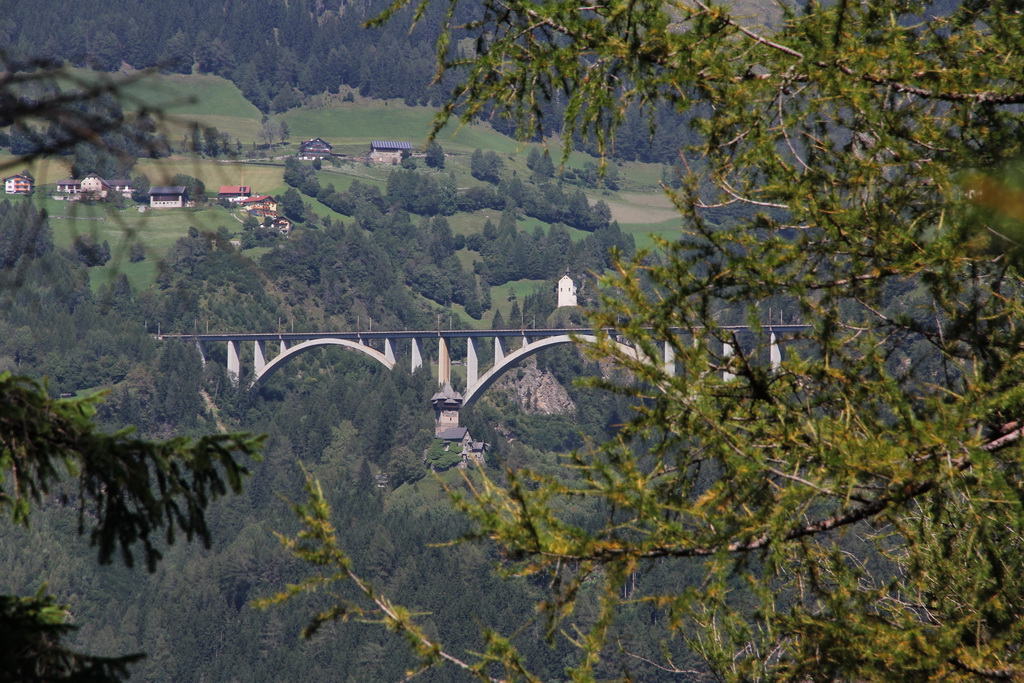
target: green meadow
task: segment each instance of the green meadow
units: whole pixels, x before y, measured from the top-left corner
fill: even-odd
[[[166,134],[172,145],[177,145],[183,137],[190,134],[195,122],[202,126],[216,127],[219,131],[228,133],[233,141],[238,138],[245,146],[259,140],[262,115],[258,108],[246,100],[234,85],[221,77],[210,75],[150,75],[131,84],[126,90],[126,97],[129,102],[137,102],[151,110],[159,112],[156,116],[160,129]]]
[[[292,139],[322,138],[336,147],[334,151],[356,155],[367,155],[371,140],[399,140],[408,141],[418,148],[424,147],[434,116],[434,110],[424,107],[410,107],[398,101],[359,101],[346,103],[335,97],[330,107],[317,110],[297,109],[278,117],[288,123]],[[438,135],[438,142],[448,151],[471,153],[475,148],[490,149],[500,153],[514,154],[523,148],[519,143],[495,131],[485,124],[462,126],[451,123]]]
[[[279,195],[288,188],[283,182],[284,156],[295,153],[299,140],[320,137],[333,144],[335,151],[363,157],[373,139],[404,140],[423,147],[435,113],[426,107],[410,107],[399,101],[342,100],[338,95],[314,97],[315,108],[299,108],[273,118],[289,124],[289,142],[262,152],[275,159],[251,161],[174,156],[161,159],[140,159],[132,174],[145,174],[153,185],[169,184],[176,174],[187,174],[202,181],[213,198],[221,185],[248,185],[257,194]],[[114,257],[109,265],[89,271],[96,286],[124,273],[137,288],[154,283],[158,263],[170,246],[193,226],[207,232],[224,227],[232,236],[239,232],[240,220],[215,204],[201,209],[179,209],[139,212],[135,207],[119,210],[110,205],[57,201],[51,198],[52,188],[45,188],[70,175],[70,158],[38,160],[28,168],[41,187],[32,200],[49,213],[57,245],[67,248],[80,233],[109,243]],[[133,82],[126,90],[126,99],[160,112],[158,120],[173,146],[179,147],[194,125],[213,126],[248,149],[260,142],[261,114],[228,80],[214,76],[152,75]],[[660,188],[661,164],[616,163],[622,190],[584,190],[590,201],[605,200],[624,231],[633,234],[638,246],[650,246],[652,233],[671,239],[679,231],[680,217]],[[470,155],[477,148],[499,152],[507,173],[527,177],[526,154],[535,143],[522,144],[496,132],[487,124],[460,125],[452,123],[437,138],[447,154],[446,167],[437,175],[454,173],[459,188],[477,184],[470,174]],[[333,184],[338,191],[347,190],[355,180],[384,189],[392,168],[353,161],[325,163],[317,175],[322,185]],[[467,235],[479,232],[487,219],[497,223],[501,212],[483,210],[447,217],[454,233]],[[520,281],[492,289],[493,305],[507,317],[512,304],[506,300],[509,287],[521,299],[539,283]],[[146,247],[147,259],[129,264],[126,251],[137,241]],[[349,220],[306,196],[316,214],[336,220]],[[548,225],[531,217],[519,221],[520,230],[548,229]],[[595,158],[574,151],[567,166],[579,168]],[[11,156],[0,155],[0,166],[10,173],[21,172]],[[558,139],[548,141],[548,150],[557,165],[562,158]],[[470,268],[476,254],[463,250],[458,256]],[[570,228],[574,240],[585,238],[588,233]],[[419,171],[431,172],[420,159]],[[489,326],[493,311],[480,324]]]

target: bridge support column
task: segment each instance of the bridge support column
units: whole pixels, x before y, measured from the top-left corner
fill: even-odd
[[[478,365],[478,359],[473,338],[467,337],[467,382],[466,384],[467,390],[476,384],[479,372]]]
[[[285,353],[288,349],[288,344],[287,340],[282,339],[281,341],[280,339],[280,353]]]
[[[413,373],[423,365],[419,339],[413,338],[411,341],[411,371]]]
[[[500,337],[494,337],[494,366],[497,366],[501,364],[505,357],[505,355],[501,341]]]
[[[254,341],[254,379],[261,376],[266,365],[266,345],[265,341]]]
[[[664,372],[670,377],[675,377],[675,354],[674,349],[670,343],[666,341],[663,344],[663,363]]]
[[[728,342],[723,342],[722,355],[723,363],[729,359],[733,355],[734,351],[733,347]],[[730,381],[735,379],[735,375],[727,371],[723,371],[723,376],[722,374],[723,381]]]
[[[227,342],[227,367],[229,378],[237,387],[240,376],[240,368],[239,349],[237,341],[232,340]]]
[[[782,360],[781,351],[777,338],[774,332],[770,332],[770,362],[772,370],[776,371],[780,368]]]
[[[438,338],[439,345],[438,368],[438,383],[442,386],[451,382],[451,363],[449,351],[446,341],[442,336]]]
[[[390,339],[384,339],[384,353],[385,357],[390,363],[395,364],[395,357],[392,344]]]
[[[206,351],[204,343],[200,340],[196,339],[196,347],[199,353],[202,366],[205,366],[207,362],[206,355],[205,351]]]

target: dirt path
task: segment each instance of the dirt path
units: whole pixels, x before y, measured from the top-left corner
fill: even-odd
[[[226,433],[229,431],[220,419],[218,410],[208,393],[204,390],[201,390],[201,395],[210,413],[213,417],[217,428],[221,433]]]

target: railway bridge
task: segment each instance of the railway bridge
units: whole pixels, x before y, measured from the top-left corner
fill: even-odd
[[[223,343],[227,348],[227,371],[237,384],[243,376],[240,350],[243,344],[253,344],[252,368],[250,389],[256,390],[288,361],[305,352],[324,347],[343,347],[363,354],[392,370],[397,362],[396,349],[408,345],[410,368],[413,372],[423,366],[425,343],[436,341],[438,386],[451,383],[452,358],[450,350],[454,341],[465,340],[466,387],[463,393],[464,406],[470,406],[507,370],[543,349],[561,344],[597,342],[591,328],[547,328],[542,329],[316,332],[158,334],[157,339],[178,339],[196,342],[204,362],[209,345]],[[771,363],[776,366],[781,361],[780,336],[806,329],[806,325],[780,325],[764,325],[761,332],[769,334]],[[485,370],[479,366],[478,344],[493,342],[493,364]],[[660,360],[671,373],[674,368],[674,359],[671,346],[665,343]],[[724,330],[739,334],[749,332],[749,326],[723,326]],[[627,353],[637,353],[637,349],[622,341],[617,341]],[[722,353],[725,358],[733,352],[729,344],[723,343]]]

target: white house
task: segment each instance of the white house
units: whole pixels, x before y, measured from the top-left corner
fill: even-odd
[[[3,179],[6,194],[31,194],[34,188],[34,178],[26,173],[8,176]]]

